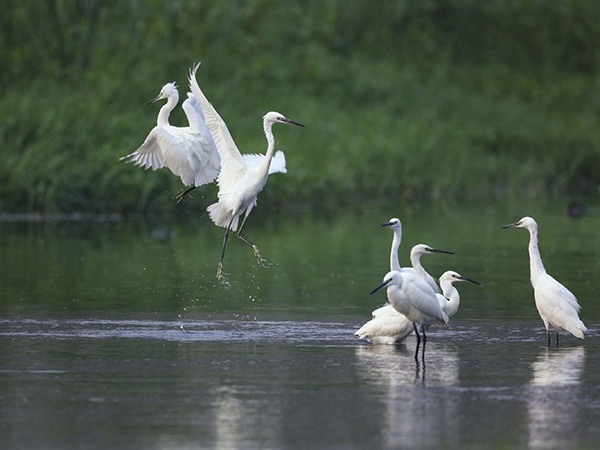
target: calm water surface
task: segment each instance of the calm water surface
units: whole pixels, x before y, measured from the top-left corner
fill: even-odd
[[[545,210],[542,206],[525,211],[510,208],[391,211],[322,216],[271,211],[272,221],[249,220],[246,231],[269,262],[259,268],[246,245],[231,239],[225,261],[226,280],[218,284],[214,278],[223,234],[200,216],[178,222],[2,223],[0,227],[0,448],[437,448],[445,447],[526,448],[597,448],[600,443],[600,308],[597,296],[600,268],[600,218],[591,215],[578,221],[565,217],[562,210]],[[436,277],[449,268],[485,284],[481,287],[460,283],[461,308],[448,327],[430,330],[426,366],[414,364],[414,338],[404,346],[375,346],[355,339],[353,333],[385,299],[385,294],[368,296],[388,270],[392,231],[378,227],[392,216],[400,216],[405,227],[400,261],[407,265],[410,246],[421,242],[456,253],[423,257],[425,268]],[[540,247],[548,271],[574,292],[584,308],[580,316],[590,329],[584,342],[564,336],[560,348],[545,347],[545,330],[536,310],[528,279],[527,231],[499,229],[529,213],[540,223]]]

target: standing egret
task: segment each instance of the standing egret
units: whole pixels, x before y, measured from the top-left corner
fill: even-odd
[[[237,237],[253,248],[255,257],[260,265],[262,260],[258,247],[241,235],[241,231],[248,216],[257,203],[257,196],[262,190],[266,184],[274,151],[274,139],[272,128],[275,123],[292,124],[303,127],[305,126],[293,121],[276,112],[268,112],[263,118],[263,129],[268,145],[264,160],[257,167],[250,164],[242,157],[233,140],[225,123],[200,89],[195,76],[199,64],[194,66],[189,75],[189,81],[192,92],[201,104],[206,120],[206,124],[216,143],[221,159],[221,171],[218,176],[217,180],[219,187],[218,202],[207,207],[211,220],[218,226],[225,227],[226,231],[224,237],[222,253],[217,272],[217,279],[221,278],[226,245],[229,231],[237,231]],[[244,215],[241,225],[238,230],[239,218]]]
[[[167,103],[160,109],[157,120],[157,126],[153,128],[143,144],[134,152],[119,159],[128,159],[136,165],[155,170],[167,166],[173,174],[180,177],[183,185],[196,187],[214,181],[220,171],[220,158],[214,140],[206,126],[200,105],[191,93],[181,106],[187,116],[189,127],[177,127],[169,125],[169,115],[178,103],[179,97],[177,86],[173,83],[168,83],[163,86],[158,96],[150,101],[149,105],[159,100],[167,99]],[[189,190],[177,197],[179,202]]]
[[[355,336],[360,339],[369,339],[378,344],[400,344],[412,333],[413,329],[412,323],[402,314],[397,311],[389,302],[387,304],[377,309],[372,312],[372,319],[363,325],[359,330],[355,332]],[[402,233],[401,225],[399,219],[396,218],[381,226],[390,226],[394,231],[394,237],[390,261],[391,269],[404,273],[405,272],[415,274],[420,277],[431,286],[439,290],[437,285],[431,276],[425,271],[420,262],[420,257],[425,254],[430,253],[442,253],[453,254],[453,252],[435,249],[423,244],[415,245],[411,250],[411,255],[410,257],[413,268],[399,268],[397,252]]]
[[[458,310],[460,302],[460,296],[458,290],[453,285],[453,283],[458,281],[469,282],[481,286],[481,284],[471,279],[465,277],[453,271],[446,271],[439,279],[443,294],[436,294],[441,307],[444,312],[449,318],[456,314]]]
[[[538,246],[538,227],[536,221],[530,217],[524,217],[518,222],[506,225],[502,228],[526,228],[530,234],[529,250],[530,262],[531,283],[534,289],[534,295],[536,306],[547,330],[548,344],[551,345],[550,324],[556,331],[556,345],[559,345],[559,331],[567,331],[579,339],[584,339],[584,331],[588,330],[579,318],[578,313],[581,308],[576,298],[569,290],[547,273],[542,262]]]
[[[402,272],[392,271],[385,275],[383,282],[370,293],[371,295],[383,287],[387,287],[387,293],[388,299],[395,309],[406,317],[413,325],[414,330],[417,337],[417,344],[415,354],[415,360],[418,360],[418,352],[421,340],[417,324],[421,325],[423,336],[423,352],[422,359],[424,363],[425,344],[427,339],[424,326],[434,324],[443,325],[447,325],[448,318],[441,308],[438,300],[434,291],[425,281],[415,274],[406,271]]]

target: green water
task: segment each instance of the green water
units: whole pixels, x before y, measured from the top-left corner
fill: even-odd
[[[65,223],[0,223],[0,446],[4,448],[271,448],[524,447],[595,447],[600,439],[600,342],[598,334],[600,307],[595,296],[600,264],[600,218],[592,214],[578,220],[568,218],[561,207],[500,208],[463,206],[395,211],[366,210],[328,215],[272,210],[263,205],[247,223],[246,236],[258,245],[267,263],[258,267],[250,248],[235,238],[228,243],[223,283],[215,280],[223,232],[209,224],[206,217],[187,217],[180,221],[140,221]],[[483,283],[484,287],[460,284],[461,306],[449,327],[429,332],[426,367],[414,365],[412,337],[404,347],[376,346],[355,339],[353,333],[385,299],[385,294],[368,296],[388,270],[392,231],[379,225],[396,215],[405,227],[400,261],[407,266],[410,247],[418,242],[453,251],[455,255],[424,255],[423,264],[434,277],[450,269]],[[500,227],[531,214],[540,224],[540,248],[547,270],[577,296],[583,308],[580,316],[589,329],[584,342],[564,335],[560,348],[546,348],[544,328],[535,308],[528,270],[527,231]]]

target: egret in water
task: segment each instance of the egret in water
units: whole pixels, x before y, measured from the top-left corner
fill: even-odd
[[[359,330],[355,332],[355,336],[360,339],[369,339],[378,344],[400,344],[413,332],[413,325],[404,315],[400,313],[389,303],[372,312],[372,319],[362,326]],[[442,253],[453,254],[453,252],[433,248],[424,244],[415,245],[411,250],[411,255],[410,257],[413,268],[400,268],[397,253],[402,234],[401,224],[399,219],[395,218],[381,226],[390,226],[394,231],[394,237],[392,248],[390,263],[392,270],[414,274],[420,277],[432,287],[436,293],[439,289],[433,278],[425,271],[420,262],[421,255],[431,253]]]
[[[460,303],[460,296],[458,290],[453,285],[454,282],[462,281],[463,282],[469,282],[480,286],[482,285],[478,282],[463,276],[453,271],[446,271],[439,279],[443,294],[436,294],[441,307],[444,312],[449,318],[457,313]]]
[[[152,130],[142,145],[134,152],[122,158],[146,169],[151,168],[155,170],[165,167],[169,168],[174,175],[179,176],[185,186],[193,185],[193,188],[215,181],[220,169],[220,158],[214,141],[205,123],[201,108],[196,98],[192,94],[188,94],[188,98],[183,102],[182,106],[189,123],[189,127],[179,127],[171,126],[169,122],[169,115],[178,103],[179,97],[177,86],[173,83],[166,83],[158,95],[147,104],[166,99],[167,103],[160,109],[157,120],[157,125]],[[189,190],[178,196],[179,202]]]
[[[383,282],[372,291],[371,295],[383,287],[387,287],[387,293],[388,299],[395,309],[406,317],[413,325],[414,330],[417,337],[417,345],[415,353],[415,359],[418,360],[418,352],[421,340],[417,326],[421,324],[421,328],[423,335],[423,352],[422,359],[424,363],[425,344],[427,339],[424,326],[433,324],[442,325],[447,325],[448,321],[448,317],[443,311],[441,307],[434,291],[425,281],[415,274],[408,272],[391,271],[385,275]]]
[[[547,330],[548,344],[551,345],[550,324],[556,331],[556,345],[559,345],[559,331],[567,331],[576,337],[582,339],[587,328],[579,318],[578,313],[581,308],[576,298],[569,290],[547,273],[542,262],[538,246],[538,227],[536,221],[530,217],[524,217],[519,221],[505,226],[502,228],[526,228],[530,234],[529,248],[531,283],[533,287],[536,306]]]
[[[262,260],[258,247],[241,235],[241,231],[248,216],[257,203],[257,196],[262,190],[266,184],[274,152],[274,138],[272,130],[273,125],[277,123],[286,124],[292,124],[303,127],[305,126],[289,119],[277,112],[268,112],[263,118],[263,129],[268,145],[265,157],[258,166],[250,164],[242,157],[233,140],[225,123],[204,95],[197,82],[195,75],[199,64],[190,71],[189,79],[191,90],[200,103],[206,119],[206,124],[216,143],[221,159],[221,171],[218,176],[217,180],[219,188],[218,202],[207,207],[211,220],[218,226],[226,228],[223,244],[222,253],[217,272],[217,279],[221,278],[226,245],[229,231],[237,231],[237,237],[253,248],[255,257],[260,265]],[[238,230],[239,218],[244,215],[242,222]]]

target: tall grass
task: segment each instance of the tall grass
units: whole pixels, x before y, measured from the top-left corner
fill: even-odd
[[[472,199],[533,198],[594,192],[600,183],[599,110],[598,82],[600,38],[600,6],[588,1],[511,1],[347,2],[339,0],[304,2],[160,2],[96,2],[58,1],[43,3],[37,10],[15,2],[3,2],[0,11],[0,96],[0,149],[0,211],[119,211],[123,212],[178,211],[172,199],[181,189],[180,181],[165,169],[152,173],[116,161],[137,148],[155,123],[158,106],[144,106],[167,81],[176,81],[184,89],[187,69],[195,60],[204,62],[198,73],[199,83],[227,123],[242,152],[264,151],[260,117],[273,109],[307,125],[306,129],[275,127],[276,145],[286,152],[289,174],[271,177],[260,202],[328,207],[360,201],[405,202]],[[205,187],[197,202],[188,202],[188,208],[201,209],[214,199],[215,187]],[[171,123],[184,126],[183,112],[175,110]]]

